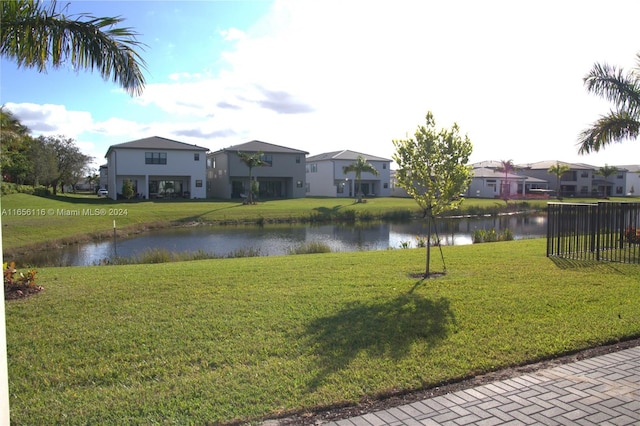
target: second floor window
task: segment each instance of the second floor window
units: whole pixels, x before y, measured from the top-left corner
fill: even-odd
[[[167,156],[166,152],[145,152],[145,164],[167,164]]]
[[[263,166],[266,166],[271,167],[273,164],[273,156],[269,154],[265,154],[261,156],[261,159],[263,163]]]

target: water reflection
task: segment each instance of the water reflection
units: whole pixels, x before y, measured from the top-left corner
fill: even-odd
[[[426,237],[428,228],[423,220],[404,223],[384,223],[349,225],[339,224],[311,225],[231,226],[204,226],[158,230],[134,238],[118,240],[115,245],[113,240],[78,245],[60,250],[55,253],[35,254],[25,262],[36,266],[44,264],[47,258],[47,264],[77,266],[98,264],[116,255],[122,257],[133,257],[153,249],[162,249],[177,253],[202,251],[221,257],[243,250],[257,250],[262,255],[282,255],[303,244],[311,242],[321,242],[326,244],[335,252],[382,250],[404,246],[417,247],[416,236]],[[516,239],[541,237],[546,235],[546,215],[513,215],[509,216],[439,220],[436,229],[441,244],[448,245],[472,244],[472,231],[480,229],[511,230]]]

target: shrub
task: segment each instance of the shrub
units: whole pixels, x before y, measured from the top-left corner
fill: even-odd
[[[510,241],[514,239],[513,232],[507,228],[499,233],[493,228],[489,230],[480,229],[474,230],[471,235],[472,237],[472,242],[475,243],[496,242],[499,241]]]
[[[123,182],[122,189],[122,196],[127,199],[131,199],[131,198],[134,194],[134,189],[132,183],[129,179],[125,179]]]
[[[638,229],[634,227],[630,227],[625,230],[625,237],[628,243],[632,244],[636,244],[640,243],[640,229]]]
[[[5,299],[11,299],[23,297],[29,294],[43,290],[43,287],[36,285],[36,270],[34,269],[28,270],[26,273],[20,272],[15,268],[15,262],[13,261],[9,263],[3,263],[4,289],[5,295]]]
[[[329,253],[332,251],[329,245],[323,242],[308,242],[293,248],[290,248],[288,251],[289,254],[301,254],[324,253]]]

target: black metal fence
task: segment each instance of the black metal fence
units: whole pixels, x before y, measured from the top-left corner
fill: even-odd
[[[599,202],[592,204],[556,203],[548,203],[547,238],[547,256],[579,260],[593,260],[640,264],[640,203]]]

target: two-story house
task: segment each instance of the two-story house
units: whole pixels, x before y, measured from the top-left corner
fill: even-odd
[[[546,180],[549,182],[549,187],[557,192],[559,191],[559,196],[573,197],[593,197],[616,196],[623,196],[627,194],[626,185],[626,169],[620,168],[611,176],[606,177],[601,175],[599,167],[581,163],[570,163],[559,161],[544,161],[535,163],[519,165],[519,174]],[[553,166],[558,164],[568,166],[569,170],[562,174],[559,179],[556,175],[547,171]]]
[[[342,150],[315,155],[307,158],[307,167],[306,172],[307,188],[306,192],[308,196],[347,197],[355,197],[357,189],[355,172],[344,173],[343,168],[352,164],[361,156],[379,172],[377,176],[369,172],[362,172],[361,177],[361,191],[364,196],[380,196],[387,197],[391,195],[390,186],[390,168],[391,160],[384,158],[347,150]]]
[[[627,171],[626,176],[625,186],[626,190],[626,195],[636,197],[640,196],[640,165],[624,165],[620,166],[616,166],[620,169],[624,169]]]
[[[124,181],[128,179],[132,183],[135,193],[140,198],[146,199],[155,198],[206,198],[205,182],[206,178],[206,155],[208,148],[155,136],[147,138],[110,146],[105,156],[107,160],[106,172],[107,182],[106,187],[110,198],[115,199],[121,194]]]
[[[251,178],[258,182],[258,197],[263,199],[284,198],[303,198],[305,194],[305,168],[307,152],[300,150],[255,140],[223,149],[208,154],[206,171],[207,175],[207,196],[213,198],[229,199],[247,196],[250,187],[249,176],[249,168],[240,157],[240,153],[252,155],[261,152],[262,165],[251,169]]]

